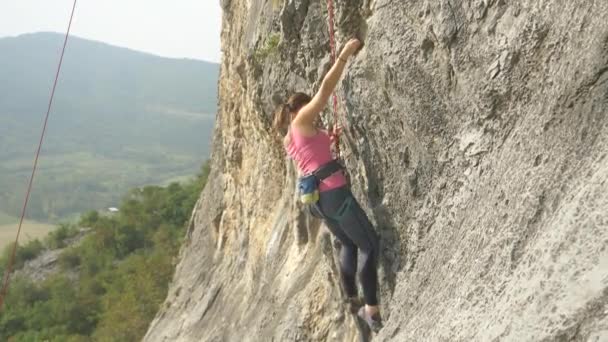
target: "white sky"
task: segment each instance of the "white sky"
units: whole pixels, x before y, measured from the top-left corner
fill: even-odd
[[[220,62],[220,37],[221,17],[220,0],[78,0],[71,32],[74,36],[105,42],[110,44],[168,57],[183,58],[192,58],[215,62]],[[10,36],[41,31],[65,33],[73,0],[0,0],[0,37]]]

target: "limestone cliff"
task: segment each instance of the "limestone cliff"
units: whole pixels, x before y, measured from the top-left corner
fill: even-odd
[[[339,87],[346,129],[343,148],[356,195],[376,225],[382,239],[381,294],[386,326],[374,341],[608,341],[608,329],[608,1],[491,0],[340,0],[336,1],[338,41],[358,33],[365,41],[364,49],[352,60]],[[213,172],[196,208],[166,302],[149,328],[145,341],[355,341],[357,331],[342,305],[330,240],[322,227],[300,211],[295,198],[295,172],[270,127],[273,108],[292,90],[314,91],[329,64],[326,2],[313,0],[221,0],[224,9],[219,110],[213,145]]]

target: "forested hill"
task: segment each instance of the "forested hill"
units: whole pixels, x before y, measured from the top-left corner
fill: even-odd
[[[207,158],[215,114],[219,65],[195,60],[163,58],[97,42],[71,37],[68,44],[45,142],[40,168],[29,212],[33,218],[52,219],[115,203],[127,188],[152,183],[156,183],[196,173],[203,160]],[[63,41],[63,35],[52,33],[37,33],[0,39],[0,160],[0,211],[14,216],[21,202],[47,103]]]

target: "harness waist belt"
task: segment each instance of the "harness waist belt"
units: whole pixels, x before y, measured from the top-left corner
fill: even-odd
[[[313,172],[313,175],[320,181],[324,180],[338,171],[343,170],[343,166],[335,159],[322,166],[318,169]]]

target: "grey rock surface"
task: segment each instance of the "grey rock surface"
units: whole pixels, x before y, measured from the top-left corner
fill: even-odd
[[[78,272],[71,270],[61,270],[59,263],[59,258],[61,254],[69,248],[77,247],[87,235],[90,231],[90,228],[81,228],[76,236],[63,240],[66,247],[55,249],[45,249],[35,258],[26,262],[21,269],[15,271],[14,277],[24,277],[31,280],[36,283],[41,283],[49,277],[60,272],[75,282],[78,277]]]
[[[341,99],[344,154],[356,194],[382,237],[381,296],[386,326],[373,341],[608,341],[608,1],[417,0],[413,1],[353,0],[336,2],[338,42],[343,43],[351,35],[361,35],[366,45],[350,63],[338,91]],[[220,109],[215,128],[212,174],[195,210],[167,300],[148,330],[145,341],[357,341],[357,332],[343,304],[329,238],[323,227],[303,213],[295,200],[295,171],[270,127],[274,107],[293,90],[314,91],[328,66],[329,42],[325,2],[308,0],[221,1],[224,12],[222,36],[223,56],[220,85]]]

